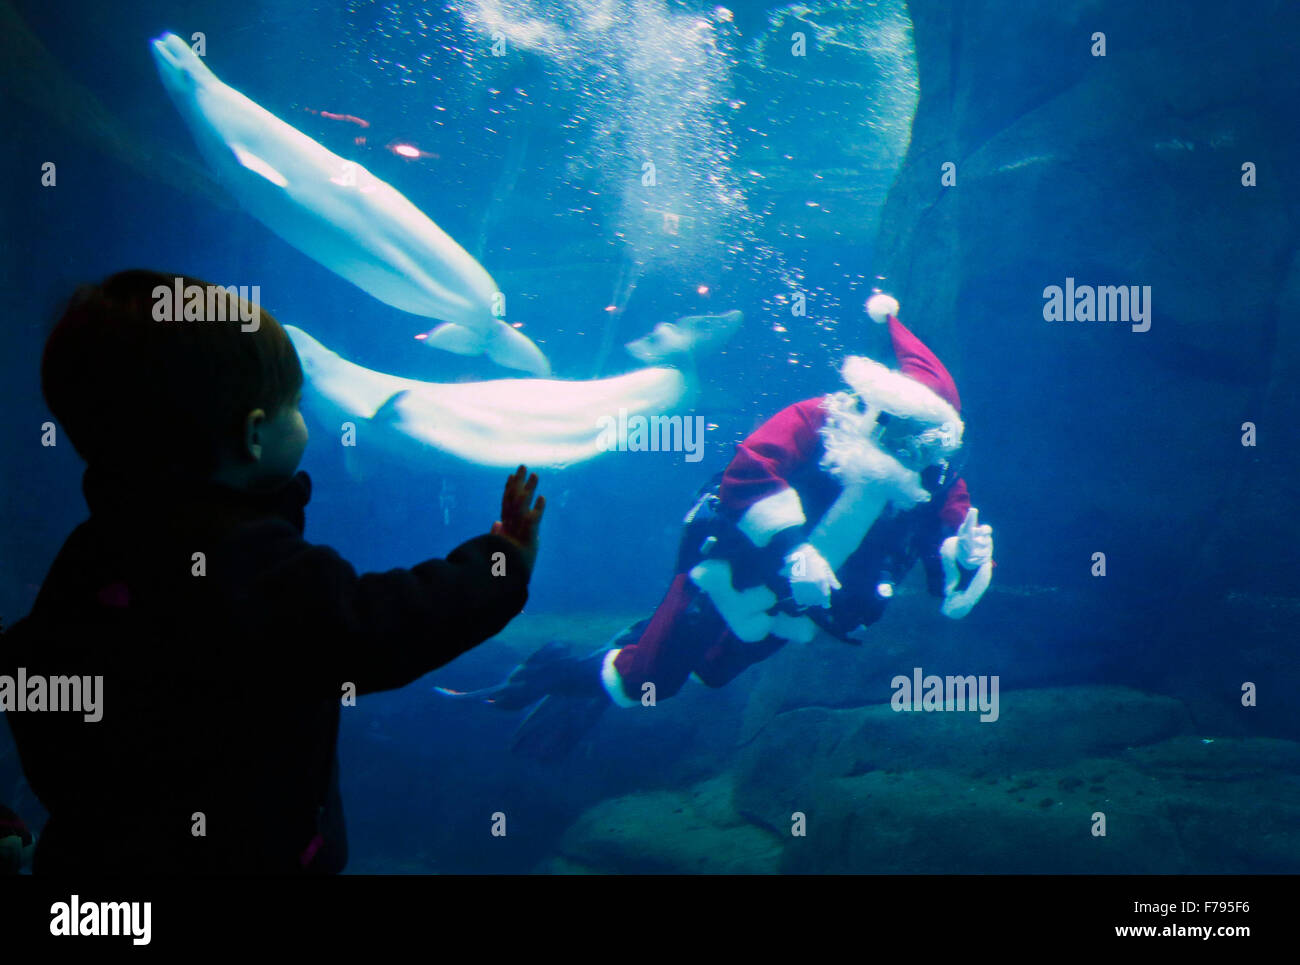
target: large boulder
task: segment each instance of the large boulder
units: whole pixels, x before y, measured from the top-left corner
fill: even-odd
[[[972,713],[902,713],[880,706],[846,709],[806,708],[776,715],[740,754],[735,771],[734,809],[784,840],[781,870],[789,872],[892,873],[1206,873],[1295,872],[1300,866],[1300,743],[1266,738],[1208,738],[1185,733],[1190,718],[1180,702],[1119,687],[1075,687],[1002,694],[999,721],[983,723]],[[806,834],[790,834],[795,817],[801,816]]]
[[[577,818],[538,869],[558,873],[1077,873],[1142,874],[1290,872],[1300,869],[1300,743],[1271,739],[1207,738],[1175,733],[1186,724],[1186,713],[1178,702],[1115,687],[1079,687],[1008,694],[998,726],[961,713],[896,713],[880,707],[849,709],[808,708],[780,714],[742,753],[734,771],[681,789],[642,791],[600,801]]]
[[[775,829],[788,826],[791,811],[807,810],[829,781],[880,771],[946,770],[977,779],[1056,765],[1064,761],[1121,752],[1129,747],[1152,743],[1183,732],[1190,723],[1184,706],[1176,700],[1119,687],[1048,688],[999,694],[997,720],[982,721],[980,712],[895,711],[888,703],[852,709],[809,708],[779,714],[739,753],[736,765],[736,800],[740,812]]]
[[[776,872],[780,864],[782,840],[770,832],[741,818],[733,809],[731,781],[725,775],[679,791],[651,791],[605,800],[581,815],[560,840],[558,861],[545,864],[542,870],[568,872],[756,874]]]

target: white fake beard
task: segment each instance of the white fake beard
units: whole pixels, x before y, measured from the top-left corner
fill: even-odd
[[[879,410],[869,406],[862,412],[855,396],[847,391],[829,395],[822,403],[829,415],[821,431],[825,452],[820,464],[844,486],[869,486],[880,491],[899,510],[909,509],[920,503],[929,501],[930,496],[921,483],[920,473],[910,469],[874,444],[871,438]]]

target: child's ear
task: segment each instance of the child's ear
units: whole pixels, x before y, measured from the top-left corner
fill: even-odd
[[[255,461],[260,461],[263,449],[261,439],[261,433],[267,418],[264,410],[259,408],[249,412],[245,419],[242,444],[243,453]]]

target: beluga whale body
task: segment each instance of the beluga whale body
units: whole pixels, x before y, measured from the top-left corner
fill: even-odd
[[[550,366],[539,347],[493,312],[499,288],[480,264],[402,194],[362,166],[337,155],[218,79],[181,38],[168,32],[152,42],[152,51],[162,82],[192,132],[201,154],[245,210],[294,247],[380,300],[404,311],[444,322],[428,335],[425,343],[461,354],[485,354],[500,365],[541,376],[550,375]]]
[[[376,441],[379,447],[408,462],[425,457],[445,455],[487,467],[513,467],[522,463],[534,467],[560,468],[589,459],[607,450],[602,434],[601,417],[617,417],[621,410],[631,415],[655,415],[674,408],[687,394],[686,379],[677,369],[668,367],[644,368],[621,376],[589,381],[530,378],[458,383],[441,383],[413,380],[368,369],[339,356],[302,329],[285,325],[303,366],[308,406],[323,424],[334,427],[353,422],[360,446]]]
[[[689,324],[680,326],[682,337],[650,354],[692,364],[650,366],[617,376],[594,380],[506,379],[464,383],[436,383],[405,378],[368,369],[338,355],[302,329],[284,325],[302,363],[308,407],[319,421],[332,429],[352,422],[359,446],[374,443],[408,463],[442,455],[488,467],[511,468],[521,463],[537,467],[562,468],[611,451],[607,427],[611,421],[663,415],[688,404],[696,391],[694,358],[717,349],[741,321],[740,311],[721,316],[723,327]]]

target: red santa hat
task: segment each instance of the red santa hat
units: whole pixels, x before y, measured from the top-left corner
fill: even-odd
[[[928,426],[927,443],[938,443],[943,450],[951,452],[959,448],[964,427],[959,412],[960,401],[952,377],[936,356],[896,318],[898,302],[890,296],[877,294],[867,302],[867,311],[875,321],[888,324],[900,368],[895,370],[867,357],[857,356],[846,358],[841,370],[842,376],[866,410],[864,426],[874,422],[879,411]]]
[[[932,463],[951,455],[961,448],[964,426],[959,413],[960,400],[952,377],[936,356],[897,319],[898,302],[890,296],[877,294],[867,302],[867,311],[877,323],[887,323],[900,368],[896,370],[863,355],[846,358],[840,372],[851,391],[830,394],[822,402],[828,416],[821,430],[825,449],[823,466],[844,480],[884,486],[890,490],[890,499],[902,506],[929,499],[917,472],[898,462],[870,441],[878,426],[881,411],[920,426],[914,431],[914,444],[922,448]]]
[[[868,300],[865,307],[872,320],[879,324],[888,324],[892,345],[899,364],[900,371],[909,378],[926,386],[960,413],[961,405],[957,388],[951,374],[933,352],[916,336],[901,323],[897,317],[899,302],[889,295],[877,293]]]

